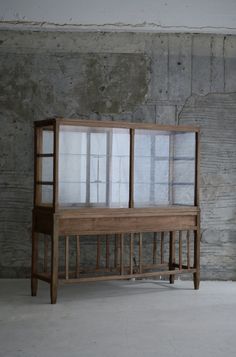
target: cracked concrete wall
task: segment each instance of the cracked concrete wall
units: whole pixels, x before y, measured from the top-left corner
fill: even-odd
[[[236,138],[236,36],[197,34],[165,34],[143,33],[76,32],[0,31],[0,203],[0,277],[20,277],[29,276],[30,258],[31,254],[30,247],[31,212],[33,196],[33,121],[54,115],[83,118],[176,124],[198,124],[201,128],[201,201],[202,231],[201,254],[202,278],[236,279]],[[84,245],[83,263],[94,261],[94,246],[91,240],[91,244]]]

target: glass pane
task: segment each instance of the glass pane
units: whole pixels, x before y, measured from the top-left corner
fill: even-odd
[[[173,170],[173,180],[172,203],[181,205],[194,205],[195,178],[195,133],[175,133],[174,140]]]
[[[195,133],[191,133],[139,130],[135,130],[134,159],[134,203],[135,207],[142,207],[164,205],[194,205],[195,168]]]
[[[54,131],[50,130],[50,126],[49,128],[43,128],[42,133],[42,153],[45,154],[53,153],[53,132]]]
[[[43,158],[38,158],[38,160],[41,160],[42,166],[42,181],[48,181],[52,182],[53,180],[53,158],[51,157],[41,157]]]
[[[142,207],[169,204],[169,163],[170,141],[170,133],[168,132],[141,130],[135,130],[134,159],[134,199],[135,207]]]
[[[44,204],[52,204],[53,200],[53,186],[51,185],[43,185],[39,186],[41,187],[41,203]]]
[[[60,125],[59,142],[59,203],[64,206],[73,206],[128,207],[129,191],[129,152],[130,148],[129,139],[129,130],[125,129],[115,129]]]

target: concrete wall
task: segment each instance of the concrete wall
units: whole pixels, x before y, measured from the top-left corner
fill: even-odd
[[[123,0],[119,1],[115,0],[39,0],[1,0],[0,5],[0,26],[31,26],[35,27],[40,26],[40,29],[47,27],[63,28],[67,27],[89,29],[103,29],[129,31],[165,31],[211,32],[232,34],[236,32],[236,23],[235,18],[236,8],[236,4],[235,0],[197,0]]]
[[[202,227],[201,257],[203,278],[236,279],[236,103],[236,37],[232,36],[197,34],[176,34],[60,32],[0,31],[0,38],[0,196],[0,277],[12,277],[29,275],[31,214],[33,190],[33,137],[32,122],[53,115],[111,120],[137,121],[178,124],[195,124],[201,126],[201,193]],[[87,245],[82,261],[91,261],[94,256],[92,247]]]

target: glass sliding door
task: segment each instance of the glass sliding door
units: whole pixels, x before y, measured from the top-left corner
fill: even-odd
[[[181,132],[176,132],[174,136],[173,149],[173,185],[172,200],[172,204],[177,205],[194,205],[195,187],[195,161],[196,139],[196,134],[189,132],[185,133]]]
[[[165,131],[136,129],[134,138],[134,207],[146,207],[176,205],[194,205],[195,179],[195,133],[187,132],[188,133]]]
[[[61,124],[59,135],[59,205],[64,206],[76,206],[114,207],[128,207],[129,187],[129,129],[124,129],[102,128],[62,125]]]

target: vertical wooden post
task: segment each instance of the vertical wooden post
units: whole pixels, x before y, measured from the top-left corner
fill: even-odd
[[[130,274],[133,274],[133,262],[134,246],[134,235],[132,232],[130,235]]]
[[[201,233],[200,228],[200,208],[197,217],[197,229],[194,233],[194,267],[197,271],[193,274],[194,286],[195,290],[199,289],[200,281],[200,237]],[[195,170],[195,207],[196,205],[199,209],[199,198],[200,176],[200,135],[198,131],[196,134],[195,141],[196,145],[195,152],[196,159]]]
[[[139,273],[142,273],[142,233],[139,233]]]
[[[164,262],[164,232],[161,232],[161,264],[165,263]]]
[[[58,219],[54,214],[54,220],[53,231],[51,237],[52,242],[51,249],[51,282],[50,286],[51,300],[51,304],[55,304],[57,300],[58,277],[58,238],[59,240],[58,231]]]
[[[129,181],[129,208],[133,208],[134,206],[134,129],[130,129],[130,162]]]
[[[173,201],[174,194],[173,191],[173,185],[174,167],[174,141],[175,137],[173,133],[170,133],[169,140],[169,198],[169,203],[171,206],[174,202]]]
[[[69,236],[66,236],[65,239],[65,277],[67,281],[69,278]]]
[[[43,131],[43,130],[44,129],[35,127],[34,130],[34,181],[34,206],[37,206],[41,204],[42,200],[42,186],[38,184],[37,183],[37,182],[42,181],[42,158],[37,156],[38,154],[42,154]]]
[[[200,223],[199,225],[200,218],[200,213],[198,213],[198,226],[196,231],[194,231],[194,268],[197,270],[195,274],[194,272],[193,278],[194,282],[194,287],[197,291],[199,289],[200,281]]]
[[[78,234],[76,237],[76,247],[77,251],[76,258],[76,277],[79,278],[80,274],[80,237]]]
[[[124,253],[124,236],[122,233],[120,236],[120,274],[123,275],[124,273],[124,265],[123,267],[124,259],[123,255]]]
[[[58,174],[59,156],[59,124],[56,120],[53,125],[54,135],[53,158],[53,208],[55,213],[58,209],[58,203],[59,185],[58,180],[59,172]]]
[[[32,296],[36,296],[37,294],[38,284],[38,280],[39,279],[35,278],[35,274],[37,274],[38,260],[38,234],[34,229],[34,214],[33,212],[33,217],[32,222],[33,220],[32,227],[32,254],[31,273],[31,294]]]
[[[89,205],[90,201],[90,171],[91,147],[91,134],[88,130],[86,137],[87,139],[86,156],[86,204]]]
[[[153,238],[153,264],[156,264],[156,260],[157,248],[157,232],[155,232]]]
[[[179,270],[182,270],[182,231],[179,231]]]
[[[169,270],[174,270],[175,256],[175,243],[176,233],[175,231],[171,231],[170,234],[169,251]],[[171,274],[169,280],[170,280],[170,284],[173,284],[175,279],[175,278],[174,274]]]

